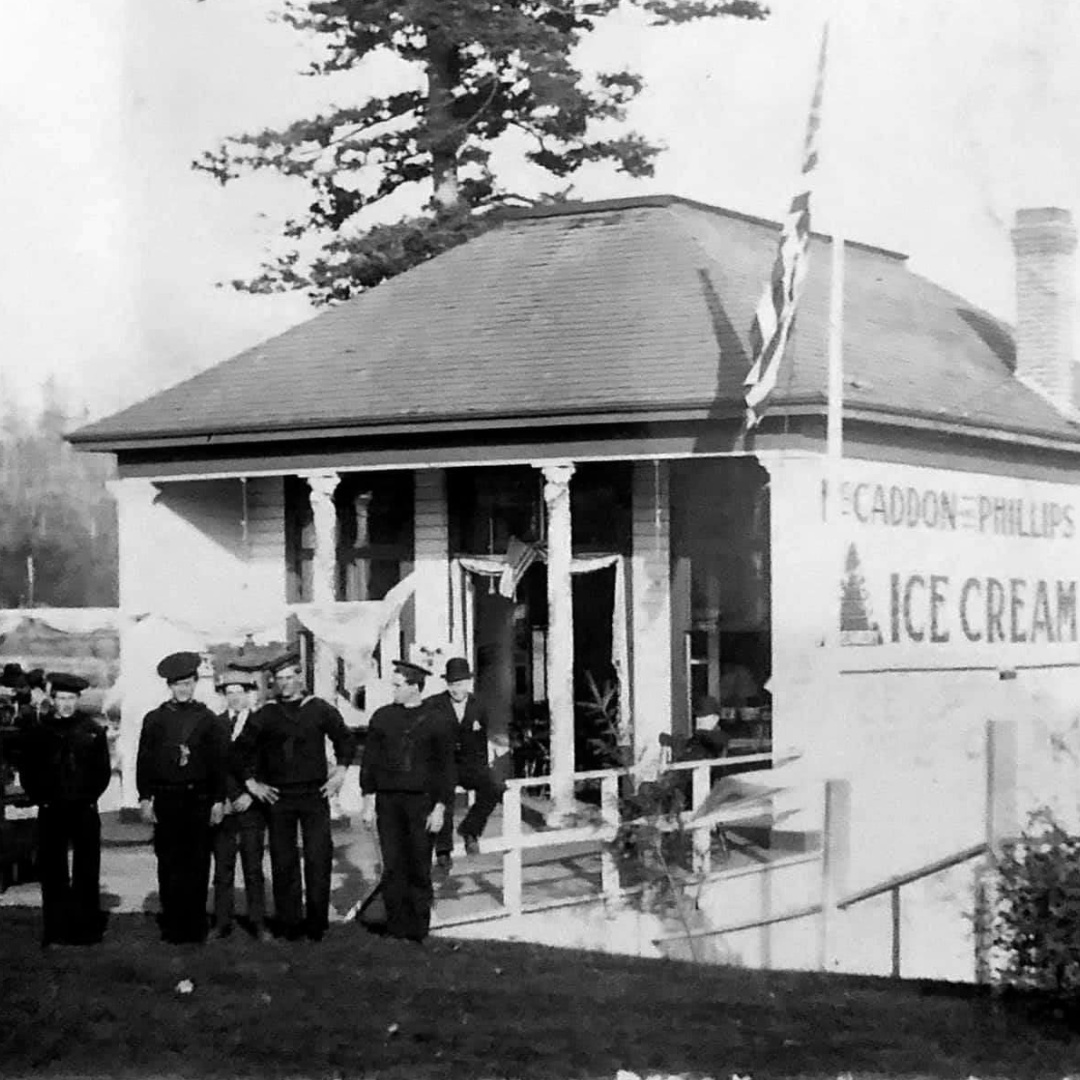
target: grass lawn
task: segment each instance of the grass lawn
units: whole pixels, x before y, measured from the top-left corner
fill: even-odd
[[[982,998],[878,980],[782,973],[763,973],[595,955],[524,945],[431,939],[425,947],[373,938],[356,925],[334,926],[324,942],[259,945],[242,934],[202,948],[161,944],[153,920],[137,915],[113,917],[105,945],[93,949],[39,950],[37,912],[13,908],[0,910],[0,1075],[6,1078],[91,1076],[150,1077],[478,1078],[614,1078],[618,1069],[722,1078],[838,1077],[1056,1078],[1080,1072],[1080,1038],[1038,1027]],[[175,990],[183,978],[195,984],[187,996]]]

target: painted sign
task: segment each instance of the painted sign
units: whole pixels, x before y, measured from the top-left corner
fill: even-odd
[[[1080,577],[1080,490],[1064,485],[849,460],[841,492],[841,516],[844,538],[839,579],[839,614],[842,645],[850,646],[855,666],[1040,663],[1080,660],[1077,612],[1077,582]],[[855,659],[855,651],[876,654]]]

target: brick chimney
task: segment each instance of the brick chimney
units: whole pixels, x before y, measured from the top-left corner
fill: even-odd
[[[1071,415],[1080,403],[1080,381],[1074,375],[1076,356],[1075,302],[1077,289],[1075,252],[1077,247],[1077,233],[1068,210],[1056,208],[1019,209],[1011,235],[1016,259],[1017,319],[1016,376],[1042,394],[1061,412]]]

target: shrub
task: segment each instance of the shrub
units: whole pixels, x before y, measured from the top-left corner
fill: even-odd
[[[683,779],[679,774],[668,773],[655,780],[644,781],[620,800],[620,826],[609,847],[617,859],[623,884],[643,886],[637,901],[642,908],[664,916],[674,913],[686,934],[691,957],[696,960],[697,955],[690,924],[690,914],[697,904],[690,890],[699,885],[692,871],[692,835],[683,825],[680,815],[688,807]]]
[[[1047,809],[1033,815],[1021,837],[1006,848],[997,866],[996,899],[992,936],[998,980],[1018,989],[1040,991],[1060,1000],[1080,1000],[1080,836],[1072,835],[1059,825]]]

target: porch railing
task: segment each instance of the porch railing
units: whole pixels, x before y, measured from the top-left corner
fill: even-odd
[[[440,927],[486,920],[557,907],[586,903],[601,899],[614,901],[640,891],[641,886],[623,886],[616,857],[609,847],[621,826],[633,823],[620,817],[619,781],[636,773],[633,767],[580,771],[573,774],[574,786],[589,782],[599,784],[599,804],[589,821],[525,832],[523,826],[523,793],[551,785],[553,778],[546,776],[507,780],[502,804],[503,834],[480,840],[481,853],[501,853],[501,905],[490,912],[440,920]],[[526,904],[524,896],[525,851],[541,851],[572,844],[589,844],[600,859],[600,888],[588,894]],[[678,815],[678,827],[691,834],[692,878],[700,881],[713,874],[711,834],[718,827],[714,822],[694,820],[712,789],[712,771],[756,765],[760,771],[769,768],[776,758],[772,752],[667,764],[659,770],[660,774],[686,772],[691,774],[691,798],[689,808]],[[726,815],[720,828],[758,819],[764,814],[760,806],[749,806]],[[788,865],[818,858],[816,854],[775,861]]]
[[[668,764],[660,772],[691,772],[691,807],[681,815],[680,826],[691,834],[693,880],[701,881],[772,872],[808,862],[820,863],[820,892],[815,902],[768,915],[655,939],[653,943],[728,934],[810,917],[818,918],[817,960],[820,971],[834,968],[839,921],[848,909],[888,892],[891,906],[891,970],[894,977],[901,975],[902,947],[901,889],[911,884],[974,859],[993,859],[1005,839],[1016,834],[1016,726],[1014,721],[988,721],[985,739],[985,840],[853,892],[847,886],[850,856],[850,784],[842,779],[822,782],[823,812],[820,846],[813,852],[789,856],[753,866],[712,872],[711,831],[762,817],[762,809],[749,801],[742,811],[737,806],[719,822],[694,818],[711,790],[713,770],[756,764],[764,769],[773,764],[775,755],[769,753]],[[550,776],[509,780],[503,800],[503,835],[481,841],[481,851],[502,854],[501,907],[488,913],[440,921],[441,926],[494,919],[540,910],[604,900],[614,901],[641,890],[641,886],[622,886],[616,859],[609,846],[621,824],[618,781],[634,772],[630,767],[574,773],[574,783],[600,782],[598,821],[525,833],[522,818],[522,792],[549,785]],[[600,853],[600,887],[598,892],[525,905],[523,893],[524,852],[583,842],[595,843]],[[976,935],[976,979],[984,978],[986,940]],[[978,904],[988,911],[991,901],[983,873]]]
[[[984,776],[984,840],[854,892],[846,891],[850,845],[850,793],[846,781],[830,781],[825,784],[825,815],[821,851],[821,900],[780,913],[654,940],[655,945],[674,938],[718,936],[815,916],[819,917],[818,966],[822,971],[830,968],[835,940],[835,924],[843,911],[887,893],[890,897],[891,976],[900,978],[902,966],[902,888],[972,860],[983,859],[977,873],[975,902],[976,908],[975,968],[976,982],[989,979],[988,958],[990,947],[988,932],[993,903],[992,869],[1003,844],[1017,834],[1016,792],[1017,768],[1016,721],[988,721],[985,728]]]

